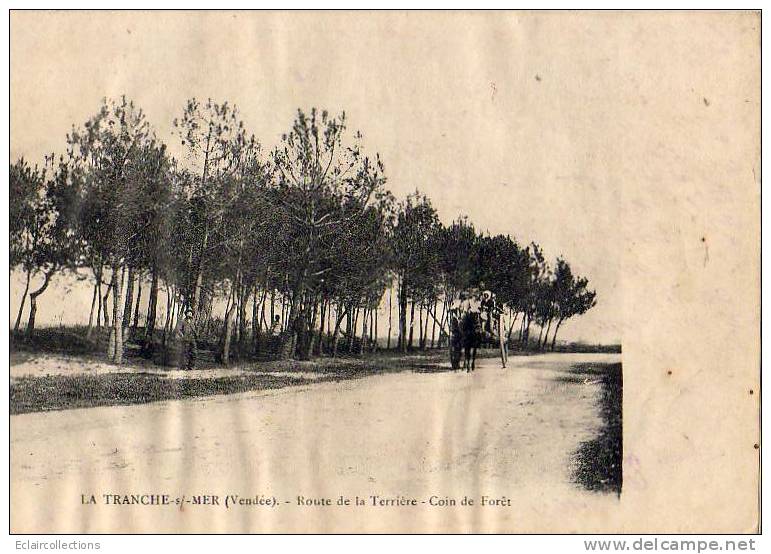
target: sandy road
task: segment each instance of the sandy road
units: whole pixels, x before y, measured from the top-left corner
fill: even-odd
[[[570,364],[579,361],[618,361],[619,355],[562,355],[511,358],[508,369],[501,369],[496,359],[480,360],[476,372],[404,372],[335,383],[323,383],[277,390],[149,404],[18,415],[11,418],[11,524],[13,531],[36,532],[196,532],[427,531],[572,531],[569,513],[579,511],[596,514],[598,527],[616,497],[586,492],[570,482],[570,459],[580,442],[592,437],[600,423],[595,401],[600,386],[591,380],[581,383],[560,381]],[[218,505],[105,505],[105,494],[168,494],[170,499],[200,495],[217,496]],[[223,505],[226,496],[277,498],[278,506]],[[371,495],[417,501],[415,506],[373,506]],[[298,505],[298,497],[331,499],[332,507]],[[365,506],[336,506],[339,496],[364,499]],[[480,506],[482,495],[501,500],[500,506]],[[455,499],[456,506],[431,506],[433,500]],[[460,505],[464,495],[475,501],[474,506]],[[82,504],[92,493],[98,504]]]

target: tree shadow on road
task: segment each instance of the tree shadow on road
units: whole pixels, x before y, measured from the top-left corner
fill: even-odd
[[[449,365],[446,366],[438,364],[417,364],[412,367],[412,371],[416,373],[442,373],[446,372],[461,371],[452,369]]]

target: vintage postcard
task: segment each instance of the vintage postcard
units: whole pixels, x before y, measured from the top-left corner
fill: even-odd
[[[760,13],[748,11],[283,12],[279,11],[11,11],[10,20],[9,270],[10,274],[10,532],[16,533],[757,533],[760,525]]]

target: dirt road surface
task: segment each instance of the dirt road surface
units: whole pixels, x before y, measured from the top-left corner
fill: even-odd
[[[601,385],[592,380],[562,380],[573,362],[619,362],[619,355],[585,354],[552,354],[511,359],[507,370],[495,359],[479,360],[475,373],[421,370],[267,391],[148,404],[25,414],[11,417],[11,529],[17,532],[428,532],[574,532],[571,515],[581,515],[583,533],[605,528],[619,501],[615,495],[588,492],[570,481],[571,458],[581,442],[593,438],[601,422],[596,405]],[[169,495],[167,505],[115,505],[113,495]],[[260,499],[278,503],[274,506],[260,505]],[[337,505],[343,495],[351,505]],[[446,500],[452,506],[431,505]],[[356,507],[356,496],[365,504]]]

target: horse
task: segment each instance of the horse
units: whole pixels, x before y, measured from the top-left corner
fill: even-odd
[[[467,372],[475,370],[475,361],[477,350],[481,345],[482,339],[482,329],[481,320],[479,312],[473,311],[467,311],[462,315],[459,327],[461,339],[461,343],[464,353],[464,358],[463,367]]]

